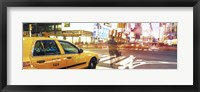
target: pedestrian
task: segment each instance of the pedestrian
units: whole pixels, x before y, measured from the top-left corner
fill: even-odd
[[[111,57],[114,57],[116,59],[111,59],[110,62],[111,67],[115,68],[114,67],[116,60],[117,62],[116,57],[120,56],[119,55],[118,51],[119,52],[117,49],[117,43],[114,39],[114,37],[111,37],[109,41],[108,42],[109,53]]]
[[[156,46],[157,45],[157,41],[155,37],[153,39],[153,44],[151,45]]]

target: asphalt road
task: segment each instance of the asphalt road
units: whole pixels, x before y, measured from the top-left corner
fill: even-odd
[[[145,51],[141,50],[143,51],[137,50],[119,50],[122,54],[124,56],[128,56],[132,55],[136,57],[138,59],[140,59],[148,61],[166,61],[173,62],[177,62],[177,51]],[[86,49],[86,51],[91,51],[96,53],[105,55],[109,55],[108,49]]]
[[[122,54],[122,56],[127,58],[131,55],[133,55],[135,58],[135,60],[133,64],[134,69],[177,69],[177,51],[167,51],[161,50],[155,51],[133,50],[119,50]],[[97,66],[97,69],[112,69],[114,68],[110,66],[109,60],[111,60],[114,58],[103,60],[105,59],[101,58],[99,59],[102,60]],[[109,56],[109,52],[108,49],[85,49],[85,51],[89,51],[97,53],[101,55],[105,55]],[[123,69],[127,69],[127,66],[126,68]]]

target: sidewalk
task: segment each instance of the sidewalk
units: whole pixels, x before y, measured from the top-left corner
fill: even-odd
[[[168,51],[177,51],[177,47],[175,46],[161,46],[163,47],[157,47],[161,50]]]

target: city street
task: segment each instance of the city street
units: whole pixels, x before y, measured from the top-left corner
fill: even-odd
[[[42,69],[62,68],[83,69],[81,68],[96,69],[177,69],[177,41],[178,43],[177,34],[177,23],[175,22],[139,22],[118,22],[104,23],[98,22],[90,23],[80,23],[58,22],[52,23],[23,23],[23,69],[35,68]],[[32,51],[33,55],[29,55]],[[98,59],[100,61],[97,63]]]
[[[130,55],[132,55],[136,58],[133,61],[133,66],[131,66],[135,69],[177,69],[177,51],[169,51],[159,50],[155,51],[143,50],[138,50],[124,49],[118,50],[123,54],[119,57],[113,57],[109,55],[108,49],[104,48],[105,49],[85,49],[85,51],[91,51],[99,54],[100,58],[100,61],[98,65],[97,64],[97,69],[112,69],[110,65],[110,60],[114,60],[119,63],[120,62],[128,62]],[[126,67],[125,67],[123,68],[128,68]],[[116,58],[118,59],[115,59]],[[127,64],[128,66],[128,63]]]

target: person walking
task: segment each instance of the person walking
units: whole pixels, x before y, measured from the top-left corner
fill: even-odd
[[[108,40],[108,44],[109,52],[110,56],[116,58],[118,56],[117,43],[114,39],[114,37],[111,37],[109,41]],[[116,61],[116,59],[111,59],[110,61],[110,65],[113,69]]]

